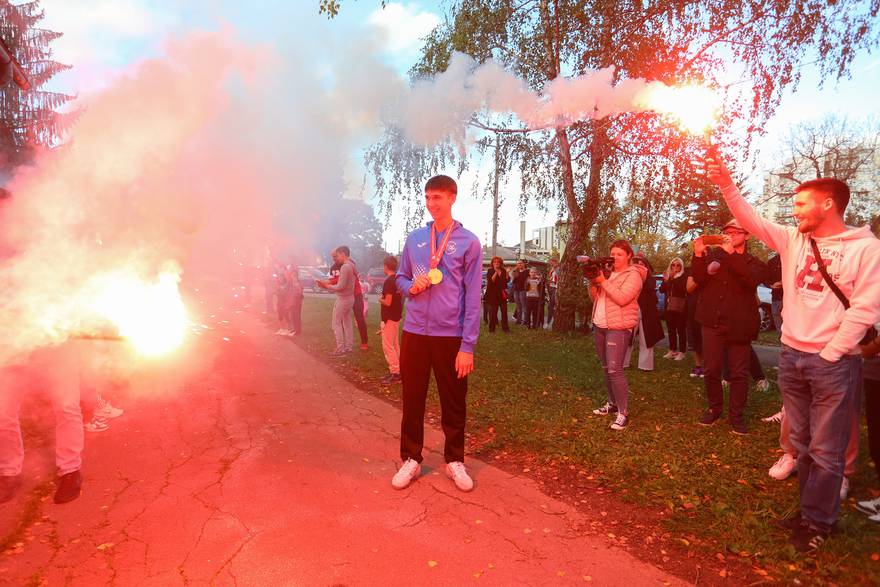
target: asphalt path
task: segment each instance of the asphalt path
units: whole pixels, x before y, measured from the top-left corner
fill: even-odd
[[[175,384],[158,378],[150,395],[112,397],[126,412],[107,431],[87,435],[81,498],[65,505],[53,505],[52,441],[28,442],[23,485],[13,501],[0,505],[0,536],[8,545],[0,555],[0,583],[12,585],[384,585],[622,585],[679,585],[683,582],[632,555],[603,533],[601,521],[545,494],[533,480],[470,458],[467,463],[477,485],[471,493],[460,493],[443,473],[442,432],[428,425],[422,476],[408,489],[395,491],[389,482],[398,465],[400,410],[348,384],[321,358],[311,356],[287,338],[273,336],[267,321],[242,311],[204,311],[187,355],[208,365]],[[51,437],[51,416],[35,420],[36,406],[28,402],[24,410],[31,436]]]

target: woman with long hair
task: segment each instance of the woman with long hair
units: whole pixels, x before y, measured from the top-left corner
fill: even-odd
[[[659,290],[665,294],[664,318],[667,324],[669,343],[669,351],[662,357],[668,359],[683,360],[687,352],[687,280],[688,276],[684,269],[683,259],[677,257],[672,260],[663,275],[663,280]]]
[[[503,261],[500,257],[496,256],[492,258],[491,263],[486,275],[486,291],[484,299],[488,309],[489,317],[489,331],[494,332],[498,323],[498,311],[501,310],[501,324],[503,332],[509,332],[507,304],[507,285],[509,281],[509,276],[503,265]]]
[[[598,415],[616,414],[615,420],[610,427],[614,430],[624,430],[629,424],[628,411],[629,387],[623,369],[624,359],[632,340],[633,332],[639,320],[638,298],[647,274],[647,269],[641,264],[632,264],[633,251],[627,240],[618,240],[611,244],[610,255],[614,262],[607,277],[601,270],[597,275],[589,274],[590,282],[589,293],[593,303],[592,321],[594,328],[594,339],[599,359],[602,364],[608,397],[605,405],[592,412]]]

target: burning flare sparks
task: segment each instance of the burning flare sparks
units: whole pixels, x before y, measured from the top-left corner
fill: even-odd
[[[652,84],[646,91],[640,100],[646,108],[665,115],[673,120],[684,130],[692,134],[706,134],[710,133],[717,119],[718,113],[718,97],[708,88],[696,85],[676,86],[668,86],[661,84]]]
[[[97,294],[92,303],[91,311],[114,324],[121,337],[125,338],[140,355],[151,357],[164,355],[176,349],[182,344],[189,321],[178,289],[179,275],[175,272],[163,272],[154,283],[149,283],[131,273],[120,272],[101,276],[98,281]]]

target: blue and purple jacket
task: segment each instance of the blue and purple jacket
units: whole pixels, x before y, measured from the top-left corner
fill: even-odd
[[[396,279],[398,288],[406,300],[406,314],[403,330],[415,334],[433,336],[450,336],[462,338],[460,351],[472,353],[478,339],[481,315],[482,249],[478,237],[464,228],[460,222],[454,221],[455,230],[451,236],[438,268],[444,274],[441,282],[414,296],[409,293],[415,276],[427,273],[430,269],[431,248],[430,243],[432,222],[415,230],[408,236],[402,253]],[[436,233],[437,243],[438,248],[446,231]]]

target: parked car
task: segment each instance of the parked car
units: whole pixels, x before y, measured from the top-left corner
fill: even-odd
[[[329,291],[317,286],[315,282],[319,280],[324,280],[328,278],[328,276],[313,268],[309,267],[299,267],[298,274],[300,283],[304,290],[308,290],[315,293],[326,293]]]
[[[383,285],[387,277],[382,267],[372,268],[365,275],[361,275],[362,282],[362,288],[365,294],[372,293],[380,293]],[[365,282],[366,288],[364,285]]]
[[[772,293],[771,289],[762,285],[758,285],[757,292],[759,300],[759,314],[761,319],[760,330],[763,331],[768,331],[776,329],[776,325],[774,323],[772,312]]]

